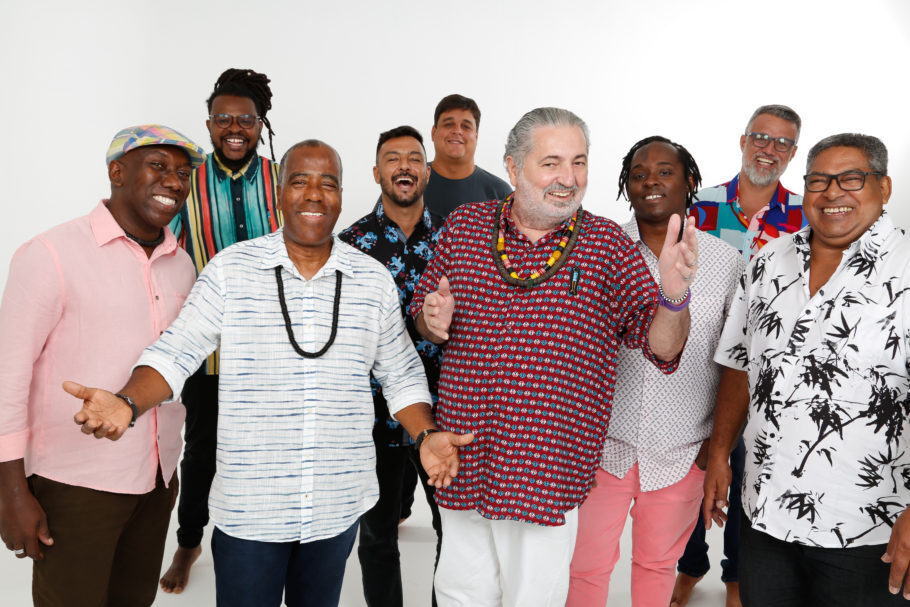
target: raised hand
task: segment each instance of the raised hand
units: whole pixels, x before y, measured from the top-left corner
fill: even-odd
[[[83,400],[83,408],[74,415],[74,421],[81,426],[82,433],[92,434],[97,438],[119,439],[129,426],[132,419],[132,411],[123,399],[108,391],[96,388],[89,388],[72,381],[66,381],[62,384],[64,390],[75,397]]]
[[[695,222],[694,218],[688,218],[682,239],[677,241],[682,219],[677,215],[673,215],[669,221],[666,236],[659,259],[659,279],[666,297],[673,299],[683,297],[695,276],[698,263],[698,249]]]
[[[448,332],[454,312],[454,299],[451,293],[447,277],[443,276],[440,280],[436,291],[430,293],[425,297],[422,312],[424,324],[430,333],[437,338],[437,344],[449,340]]]

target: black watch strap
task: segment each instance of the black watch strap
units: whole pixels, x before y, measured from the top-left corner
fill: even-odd
[[[134,427],[136,420],[138,416],[138,409],[135,403],[130,397],[120,393],[116,393],[115,395],[125,401],[131,409],[132,413],[132,418],[130,422],[129,427]]]
[[[419,433],[415,439],[414,448],[419,453],[422,445],[425,439],[431,434],[439,431],[438,429],[432,428],[428,428]]]

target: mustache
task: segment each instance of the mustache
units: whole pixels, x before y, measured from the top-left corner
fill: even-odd
[[[578,185],[568,186],[564,186],[558,183],[553,183],[548,186],[544,189],[543,194],[546,195],[552,192],[570,192],[574,194],[578,193]]]

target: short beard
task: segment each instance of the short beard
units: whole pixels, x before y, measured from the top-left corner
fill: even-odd
[[[743,161],[742,170],[752,184],[760,187],[764,187],[778,182],[783,172],[778,164],[775,169],[768,173],[763,173],[759,171],[755,165],[755,158],[751,162]]]
[[[220,163],[232,171],[237,171],[241,169],[249,163],[251,159],[257,155],[258,151],[258,144],[250,150],[238,161],[234,161],[226,159],[219,148],[215,144],[213,140],[213,151]]]
[[[540,199],[532,199],[516,194],[515,198],[519,206],[520,222],[528,228],[536,230],[551,230],[573,216],[581,205],[585,190],[574,186],[566,188],[555,183],[541,190],[531,185],[524,176],[519,170],[517,191],[531,192],[536,195],[540,191]],[[546,203],[544,199],[549,192],[560,190],[574,190],[574,197],[566,203],[564,207]]]
[[[419,181],[411,196],[402,199],[390,184],[381,183],[381,190],[383,195],[387,198],[392,201],[398,206],[403,208],[407,208],[412,206],[422,199],[426,187],[425,183],[421,185]]]

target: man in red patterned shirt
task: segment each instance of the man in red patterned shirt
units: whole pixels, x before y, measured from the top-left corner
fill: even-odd
[[[577,508],[589,492],[610,417],[617,347],[641,348],[643,355],[668,374],[674,370],[689,330],[689,285],[698,264],[694,224],[690,221],[680,239],[681,219],[673,218],[659,260],[660,284],[655,284],[634,244],[616,224],[579,208],[587,185],[588,133],[586,124],[569,110],[538,108],[523,116],[508,135],[505,161],[515,193],[506,200],[464,205],[449,216],[434,257],[424,273],[410,307],[421,333],[435,343],[446,343],[439,393],[438,424],[456,433],[474,432],[474,442],[461,448],[461,468],[451,485],[436,492],[442,515],[443,543],[435,584],[439,605],[564,605],[577,526]]]

